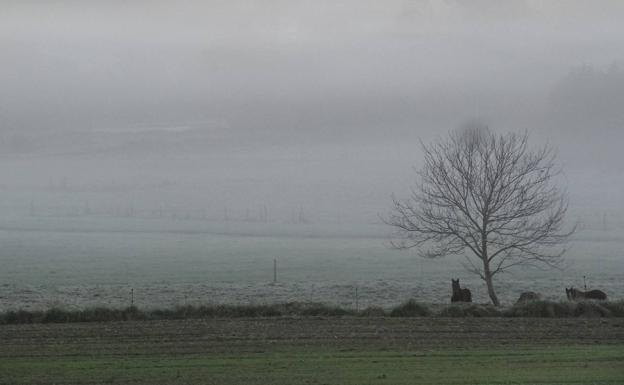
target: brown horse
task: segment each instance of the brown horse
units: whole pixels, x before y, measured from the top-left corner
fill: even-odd
[[[589,299],[598,300],[607,300],[607,294],[600,290],[592,290],[585,292],[571,287],[570,289],[566,288],[566,295],[568,299],[572,301]]]
[[[525,303],[532,301],[537,301],[541,299],[541,295],[537,293],[530,291],[521,293],[519,298],[516,302],[516,304],[520,304]]]
[[[459,279],[456,280],[452,279],[452,289],[453,293],[451,298],[451,302],[472,302],[471,293],[469,289],[465,288],[462,289],[459,284]]]

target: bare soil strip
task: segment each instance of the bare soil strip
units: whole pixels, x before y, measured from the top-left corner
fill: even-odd
[[[420,349],[443,347],[487,347],[514,344],[546,345],[561,344],[624,344],[624,319],[569,319],[519,318],[332,318],[325,318],[281,318],[213,319],[61,324],[5,325],[0,327],[0,357],[56,356],[88,354],[109,355],[144,354],[187,354],[253,351],[260,349],[310,345],[333,346],[345,348]]]

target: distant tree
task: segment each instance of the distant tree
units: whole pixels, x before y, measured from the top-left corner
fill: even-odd
[[[531,151],[528,144],[528,134],[496,134],[486,128],[474,125],[454,132],[430,145],[422,144],[424,155],[424,165],[417,175],[417,184],[408,200],[398,200],[393,195],[393,209],[385,221],[398,231],[392,246],[402,249],[416,248],[421,256],[431,258],[454,254],[465,256],[464,267],[485,281],[493,305],[500,305],[492,279],[498,274],[518,265],[539,265],[555,267],[560,263],[565,250],[561,245],[575,230],[563,231],[564,219],[568,206],[567,194],[555,183],[561,171],[557,166],[554,150],[547,145]]]
[[[624,79],[624,72],[618,62],[613,62],[606,70],[585,65],[575,68],[554,85],[550,93],[548,113],[557,126],[564,128],[567,133],[578,132],[585,134],[587,126],[591,124],[592,128],[609,129],[617,132],[621,131],[621,123],[624,118]]]

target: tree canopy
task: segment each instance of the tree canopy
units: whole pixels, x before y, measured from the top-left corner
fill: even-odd
[[[564,220],[568,205],[567,193],[559,185],[558,181],[561,170],[556,163],[556,153],[548,144],[531,150],[527,133],[497,134],[486,128],[476,126],[452,132],[448,136],[428,145],[422,144],[424,155],[424,165],[417,175],[417,183],[408,199],[402,200],[393,197],[393,209],[385,221],[397,230],[393,246],[399,248],[416,248],[421,256],[432,258],[453,254],[463,255],[465,259],[464,267],[470,272],[476,274],[486,282],[489,296],[495,305],[499,304],[492,278],[499,273],[517,265],[545,265],[553,268],[558,265],[565,250],[562,245],[575,229],[564,231]]]

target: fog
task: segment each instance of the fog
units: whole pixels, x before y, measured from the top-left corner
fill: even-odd
[[[225,221],[340,223],[374,223],[388,209],[391,195],[407,193],[421,159],[419,139],[426,142],[475,118],[497,131],[528,130],[535,145],[547,141],[558,149],[571,198],[571,219],[622,224],[624,176],[621,149],[624,114],[624,4],[619,1],[396,1],[134,1],[4,1],[0,5],[0,136],[2,209],[5,218],[85,215],[91,217],[165,216]]]

